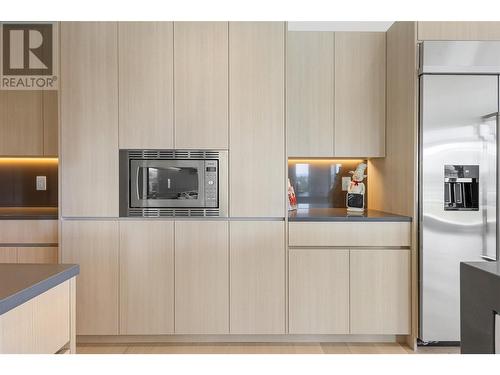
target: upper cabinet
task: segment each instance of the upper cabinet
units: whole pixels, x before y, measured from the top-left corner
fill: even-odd
[[[120,22],[118,25],[119,77],[119,148],[173,148],[173,50],[173,22]]]
[[[449,21],[426,21],[417,23],[418,33],[417,37],[420,40],[500,40],[500,22],[491,21],[491,22]]]
[[[186,148],[201,148],[228,149],[228,22],[174,22],[174,66],[175,118],[175,147],[179,149]]]
[[[117,22],[61,22],[61,180],[62,216],[118,217],[118,99]]]
[[[57,136],[58,120],[57,113],[58,109],[57,96],[57,91],[48,91],[2,90],[0,93],[0,132],[2,135],[0,138],[0,156],[57,156],[58,134]]]
[[[334,148],[335,156],[344,157],[378,157],[385,156],[385,100],[386,54],[386,37],[384,33],[346,32],[335,33],[335,123]]]
[[[325,156],[348,157],[383,157],[385,153],[385,112],[386,42],[385,33],[359,32],[288,32],[287,73],[287,135],[288,155],[315,157]]]
[[[290,31],[287,35],[287,122],[288,156],[332,156],[334,152],[333,148],[334,128],[334,32],[296,32]]]
[[[285,74],[284,70],[285,24],[281,22],[231,22],[229,27],[230,37],[230,75],[229,79],[230,91],[230,185],[230,215],[237,217],[283,217],[285,213],[285,165],[284,86]]]

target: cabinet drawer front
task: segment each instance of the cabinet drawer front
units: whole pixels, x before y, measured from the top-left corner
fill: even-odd
[[[30,243],[37,244],[48,243],[53,244],[58,243],[58,220],[3,220],[0,226],[0,243],[12,243],[10,244],[19,243]]]
[[[324,223],[317,222],[293,222],[289,224],[289,246],[337,246],[346,247],[369,246],[396,246],[405,247],[410,246],[411,236],[411,223],[407,222],[331,222]]]

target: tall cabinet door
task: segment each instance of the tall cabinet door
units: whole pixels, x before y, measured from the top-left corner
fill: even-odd
[[[61,236],[61,245],[62,263],[72,263],[80,265],[80,273],[77,280],[76,323],[77,335],[117,335],[119,331],[119,297],[118,293],[119,285],[119,233],[118,222],[112,221],[95,221],[63,220],[61,225],[62,229]]]
[[[175,74],[174,78],[175,86],[175,148],[203,148],[228,149],[228,22],[174,22]]]
[[[120,221],[120,334],[130,335],[139,334],[170,334],[174,332],[174,221]]]
[[[61,182],[62,216],[74,216],[113,217],[118,215],[118,101],[117,24],[113,22],[61,22]]]
[[[386,38],[385,33],[353,32],[336,32],[335,37],[335,141],[334,147],[336,157],[376,157],[385,156],[385,88],[386,66]]]
[[[230,226],[230,330],[232,334],[285,334],[285,254],[284,221],[231,221]]]
[[[197,222],[193,221],[176,221],[175,226],[175,334],[223,334],[229,332],[229,275],[228,222],[216,221]]]
[[[118,26],[119,64],[119,140],[120,148],[139,148],[166,149],[173,148],[173,22],[120,22]]]
[[[283,217],[285,212],[285,163],[284,102],[284,40],[285,24],[281,22],[231,22],[229,27],[230,39],[230,153],[230,216],[243,217]]]
[[[334,155],[333,145],[334,141],[334,32],[288,31],[287,36],[287,139],[288,156],[311,157],[330,156]]]

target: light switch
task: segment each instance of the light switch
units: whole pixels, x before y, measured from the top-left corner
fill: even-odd
[[[351,182],[351,177],[342,177],[342,191],[347,191]]]
[[[47,190],[46,181],[46,176],[36,176],[36,190],[39,191],[43,191]]]

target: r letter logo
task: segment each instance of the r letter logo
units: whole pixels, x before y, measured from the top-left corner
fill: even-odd
[[[54,49],[57,44],[56,34],[57,26],[52,23],[1,23],[1,60],[0,89],[14,90],[23,89],[31,89],[52,90],[57,89],[56,85],[57,77],[55,72],[57,69]]]

